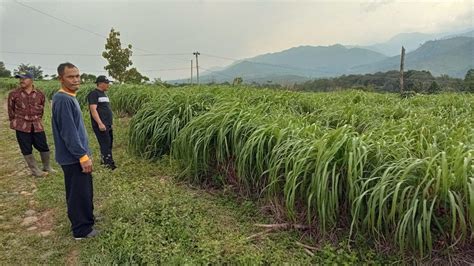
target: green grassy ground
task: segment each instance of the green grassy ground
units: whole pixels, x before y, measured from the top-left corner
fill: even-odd
[[[205,190],[174,180],[177,171],[175,163],[166,158],[155,163],[128,156],[126,149],[128,118],[116,118],[114,156],[119,168],[112,172],[96,165],[94,173],[95,213],[98,218],[97,227],[102,233],[97,238],[79,241],[72,240],[66,215],[63,177],[59,165],[53,164],[59,172],[40,179],[31,177],[25,167],[13,131],[8,128],[4,93],[1,97],[0,128],[0,161],[0,260],[4,264],[67,264],[90,263],[95,264],[130,263],[223,263],[241,264],[292,263],[298,264],[321,263],[335,263],[340,264],[389,262],[387,258],[366,248],[349,249],[344,243],[330,245],[295,230],[275,230],[264,233],[266,229],[254,225],[259,223],[270,224],[275,222],[259,203],[238,198],[230,192]],[[89,135],[94,158],[98,157],[98,144],[91,131]],[[50,130],[50,110],[48,105],[45,120],[46,128]],[[38,219],[29,225],[21,225],[29,215]],[[51,149],[53,150],[51,131],[47,130]],[[317,248],[302,247],[301,242]],[[89,119],[87,114],[85,123],[89,126]]]

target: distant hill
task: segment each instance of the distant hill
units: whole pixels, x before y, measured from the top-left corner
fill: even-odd
[[[401,48],[403,45],[408,53],[417,49],[426,42],[433,40],[446,39],[456,37],[474,37],[474,29],[469,30],[462,31],[456,32],[447,32],[432,34],[420,33],[418,32],[397,34],[385,42],[371,45],[367,46],[347,46],[350,47],[356,47],[368,49],[381,53],[388,56],[392,56],[399,55],[401,51]]]
[[[302,80],[317,77],[338,76],[346,73],[353,67],[363,64],[368,64],[378,62],[388,58],[381,54],[367,49],[357,48],[347,48],[339,44],[330,46],[303,46],[292,48],[279,52],[266,54],[243,60],[238,61],[229,66],[222,71],[218,71],[213,74],[204,75],[200,78],[202,82],[212,79],[216,81],[231,80],[235,77],[242,77],[245,82],[260,80],[266,80],[270,78],[289,76],[293,77],[293,80]]]
[[[405,69],[422,70],[429,70],[433,75],[438,76],[442,74],[447,74],[454,77],[458,77],[462,78],[470,68],[474,68],[474,38],[470,37],[456,37],[448,39],[429,41],[414,51],[407,53],[405,61]],[[371,73],[381,71],[395,70],[399,69],[400,60],[400,56],[394,56],[381,61],[370,64],[354,67],[348,73]]]
[[[472,29],[467,31],[458,33],[452,33],[448,35],[443,36],[442,38],[445,39],[456,37],[469,37],[473,38],[474,36],[474,29]]]
[[[364,46],[364,48],[376,51],[389,56],[393,56],[399,54],[403,45],[407,51],[411,51],[416,49],[428,40],[434,39],[436,35],[432,34],[428,34],[420,33],[414,32],[416,33],[404,33],[396,35],[386,42],[372,45],[368,46]]]

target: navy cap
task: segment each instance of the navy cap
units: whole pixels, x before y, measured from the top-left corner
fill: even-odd
[[[26,79],[34,79],[34,75],[30,72],[22,72],[17,74],[16,73],[15,78]]]
[[[99,76],[98,76],[95,83],[96,83],[96,84],[101,82],[105,83],[109,84],[107,83],[111,83],[111,81],[106,77],[107,76],[101,75]]]

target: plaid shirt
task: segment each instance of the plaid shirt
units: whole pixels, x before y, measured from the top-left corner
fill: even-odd
[[[19,131],[29,133],[32,131],[32,127],[34,128],[34,132],[40,132],[44,131],[42,120],[45,102],[45,95],[40,91],[33,87],[33,89],[28,95],[22,88],[18,88],[9,93],[8,98],[8,114],[10,122],[10,128]]]

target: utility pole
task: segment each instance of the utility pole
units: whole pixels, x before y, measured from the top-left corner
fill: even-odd
[[[199,71],[198,60],[198,56],[201,54],[197,51],[192,53],[194,54],[193,55],[197,56],[196,57],[196,66],[197,78],[197,82],[198,86],[200,84],[199,79]]]
[[[193,84],[193,60],[191,60],[191,77],[190,82],[192,86]]]
[[[404,81],[403,77],[404,67],[405,49],[402,45],[401,55],[400,72],[400,93],[403,94],[404,88]]]

